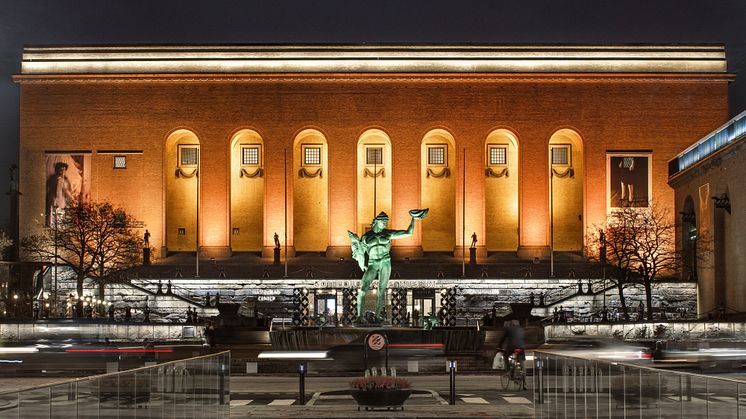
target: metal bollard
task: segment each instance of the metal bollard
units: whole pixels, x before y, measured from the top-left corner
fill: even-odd
[[[543,360],[535,358],[535,371],[538,371],[538,378],[535,382],[538,386],[537,404],[544,404],[543,375]]]
[[[225,394],[225,380],[226,382],[225,373],[225,365],[221,363],[218,375],[218,379],[219,405],[226,405]]]
[[[303,361],[299,365],[299,405],[305,405],[306,401],[305,400],[305,385],[306,365]]]
[[[456,405],[456,387],[456,361],[450,359],[449,364],[450,398],[449,405]]]

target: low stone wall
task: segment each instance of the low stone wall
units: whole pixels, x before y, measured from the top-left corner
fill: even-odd
[[[208,293],[214,303],[216,294],[220,294],[221,302],[242,303],[242,314],[251,317],[259,313],[276,318],[288,318],[293,308],[293,288],[305,288],[309,289],[309,307],[313,312],[315,294],[329,294],[336,291],[338,314],[342,314],[342,289],[359,287],[359,279],[270,278],[262,279],[171,278],[174,291],[187,300],[164,294],[156,294],[157,280],[133,279],[131,284],[111,284],[106,286],[106,298],[114,302],[119,314],[127,304],[134,309],[133,319],[141,319],[146,297],[152,321],[184,321],[187,308],[196,309],[202,319],[216,315],[217,309],[202,306]],[[603,292],[604,282],[598,278],[590,280],[592,292],[588,293],[589,279],[581,280],[583,293],[578,293],[578,280],[573,278],[534,278],[512,279],[474,278],[439,278],[435,279],[390,279],[388,288],[432,289],[437,310],[440,305],[440,290],[459,286],[456,303],[457,315],[462,325],[465,319],[472,321],[481,317],[495,306],[499,307],[498,316],[508,314],[507,305],[515,302],[528,303],[532,292],[536,306],[532,314],[539,316],[550,316],[556,308],[570,311],[575,319],[588,319],[601,310],[605,301],[613,316],[614,308],[621,306],[616,289],[610,288]],[[663,281],[653,285],[653,307],[657,310],[666,310],[669,319],[694,317],[696,313],[697,290],[696,283],[683,281]],[[642,287],[631,286],[625,289],[625,297],[631,312],[635,312],[638,305],[645,297]],[[66,290],[59,293],[64,296],[74,284],[73,279],[60,280],[60,285]],[[87,280],[85,293],[97,295],[97,288]],[[375,304],[374,294],[366,297],[366,309],[372,309]],[[541,293],[545,295],[543,307],[538,307]],[[372,289],[377,288],[377,281],[373,281]]]
[[[18,323],[0,323],[0,339],[15,340],[60,339],[74,339],[98,341],[102,341],[106,338],[115,339],[129,339],[137,341],[146,339],[165,340],[202,339],[204,327],[180,324],[151,324],[113,323],[57,322],[52,321],[48,322]]]
[[[670,340],[709,339],[746,339],[746,323],[736,322],[640,322],[636,323],[581,323],[553,324],[545,326],[544,332],[547,341],[588,336],[629,340],[652,339]]]

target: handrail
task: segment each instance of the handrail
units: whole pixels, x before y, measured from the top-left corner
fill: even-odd
[[[727,381],[742,384],[746,384],[746,380],[739,380],[731,378],[711,376],[702,374],[693,373],[657,368],[617,361],[610,361],[592,358],[587,358],[544,350],[535,349],[531,351],[535,354],[541,353],[558,357],[562,357],[585,361],[592,361],[615,365],[619,365],[632,368],[642,369],[659,373],[669,373],[682,376],[690,376],[707,379]]]
[[[60,385],[73,383],[95,379],[100,379],[109,376],[114,376],[123,374],[127,374],[139,371],[172,365],[200,359],[213,357],[226,354],[230,356],[230,351],[222,351],[206,355],[165,362],[160,364],[140,367],[122,371],[115,372],[70,379],[39,385],[1,392],[0,391],[0,396],[8,394],[17,393],[36,390]]]
[[[152,291],[145,287],[132,283],[133,280],[139,281],[145,285],[149,286],[151,285],[157,287],[158,284],[156,280],[139,278],[134,278],[129,281],[129,284],[135,287],[141,288],[146,291],[153,294],[155,296],[161,295],[165,296],[169,295],[191,304],[203,307],[208,307],[199,301],[200,297],[194,298],[189,292],[188,288],[179,286],[173,283],[171,289],[171,294],[166,294],[165,290],[162,294],[158,294],[157,291]],[[178,293],[173,291],[179,291]]]

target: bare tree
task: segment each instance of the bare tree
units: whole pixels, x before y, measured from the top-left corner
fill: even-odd
[[[610,268],[618,289],[626,319],[629,319],[623,295],[623,288],[632,284],[639,284],[644,288],[648,320],[653,320],[652,303],[652,287],[655,281],[663,276],[675,275],[681,266],[682,256],[676,248],[675,234],[676,230],[675,219],[669,210],[652,204],[646,208],[624,208],[613,212],[608,216],[603,242],[600,238],[601,232],[596,234],[596,247],[593,257]]]
[[[39,260],[48,261],[57,257],[60,263],[69,265],[76,274],[76,288],[79,296],[83,296],[83,283],[85,278],[94,279],[99,285],[99,294],[102,299],[104,285],[114,279],[117,274],[138,265],[141,260],[143,242],[134,229],[134,220],[123,209],[115,207],[109,202],[77,202],[66,209],[56,218],[55,225],[46,229],[42,233],[25,237],[22,241],[22,246],[25,251]],[[81,315],[80,301],[76,308],[77,314]]]
[[[6,250],[11,247],[14,243],[14,242],[6,232],[2,230],[0,230],[0,258],[2,258],[5,254]]]
[[[630,321],[629,312],[624,294],[625,289],[632,284],[630,278],[630,274],[632,267],[632,261],[628,250],[630,242],[626,236],[628,230],[624,228],[606,229],[605,231],[602,227],[598,227],[590,235],[591,239],[588,242],[587,252],[591,259],[595,260],[604,265],[606,272],[608,281],[616,288],[620,303],[623,316],[626,321]]]

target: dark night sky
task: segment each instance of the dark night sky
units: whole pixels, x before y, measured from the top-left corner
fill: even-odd
[[[8,189],[7,165],[18,161],[18,86],[11,82],[11,75],[19,73],[22,45],[47,44],[271,43],[489,43],[500,44],[523,43],[720,43],[726,46],[729,71],[738,74],[746,72],[746,0],[692,1],[671,0],[579,1],[545,0],[541,1],[397,0],[358,1],[354,0],[317,1],[243,0],[230,1],[152,0],[0,0],[0,181],[0,192]],[[730,114],[735,115],[746,108],[746,81],[737,78],[730,88]],[[4,194],[0,194],[0,223],[8,222],[8,204]]]

